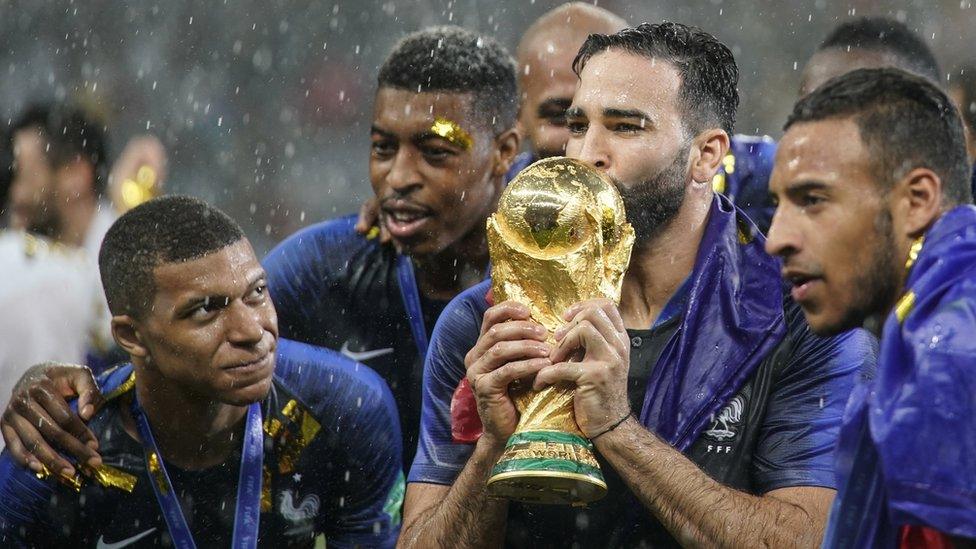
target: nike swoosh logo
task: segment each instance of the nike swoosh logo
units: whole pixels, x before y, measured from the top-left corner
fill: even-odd
[[[340,349],[340,353],[358,362],[362,362],[381,356],[388,354],[393,353],[394,349],[392,347],[365,351],[356,352],[349,349],[349,342],[345,341]]]
[[[155,527],[131,537],[112,543],[106,543],[102,535],[98,540],[96,546],[97,549],[118,549],[130,545],[154,532],[156,529]]]

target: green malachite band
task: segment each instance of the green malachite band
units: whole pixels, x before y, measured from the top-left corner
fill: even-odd
[[[513,434],[507,442],[506,447],[512,446],[516,444],[531,442],[544,442],[561,443],[581,446],[592,449],[592,444],[586,439],[577,435],[560,431],[528,431]]]
[[[580,463],[566,460],[554,459],[518,459],[514,460],[509,460],[496,464],[491,473],[491,476],[513,471],[537,470],[538,471],[571,473],[593,477],[602,480],[603,476],[599,469]]]

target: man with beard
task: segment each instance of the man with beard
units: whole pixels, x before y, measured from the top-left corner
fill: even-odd
[[[792,294],[816,334],[831,335],[864,324],[882,337],[877,377],[856,387],[845,415],[838,451],[839,487],[824,547],[952,546],[964,540],[969,547],[976,537],[976,436],[971,424],[976,414],[976,351],[972,335],[976,329],[976,208],[970,205],[970,169],[961,119],[945,93],[926,80],[895,69],[860,69],[827,82],[797,103],[785,127],[770,187],[779,199],[766,250],[783,258],[783,277],[793,285]]]
[[[529,319],[527,307],[511,301],[489,306],[486,282],[464,292],[447,307],[436,329],[425,368],[421,439],[408,482],[401,546],[482,546],[502,539],[516,546],[636,547],[682,544],[711,546],[818,545],[834,493],[833,450],[844,404],[859,370],[874,363],[873,339],[860,330],[825,339],[812,335],[798,307],[781,293],[778,262],[763,252],[764,238],[726,198],[712,191],[711,180],[727,152],[738,100],[736,64],[728,48],[703,31],[673,22],[588,37],[574,63],[580,82],[566,119],[572,136],[566,153],[594,165],[616,181],[637,237],[619,309],[607,300],[586,301],[569,308],[553,348],[545,342],[546,330]],[[576,388],[574,405],[580,429],[594,442],[608,485],[608,496],[584,509],[523,505],[487,497],[485,482],[515,428],[518,415],[507,390],[512,381],[533,376],[536,389],[559,382]],[[452,438],[451,397],[463,377],[474,390],[483,431],[475,442],[463,443]],[[565,362],[580,353],[581,362]]]
[[[516,50],[521,98],[518,124],[530,150],[519,155],[507,176],[510,180],[522,169],[538,159],[564,154],[571,134],[567,126],[566,111],[572,101],[579,80],[573,70],[573,59],[588,35],[593,33],[610,34],[628,26],[622,18],[600,7],[574,2],[557,7],[536,20],[524,34]],[[774,141],[770,137],[739,135],[731,135],[729,149],[712,181],[714,190],[726,194],[764,233],[768,228],[774,207],[768,199],[768,178],[771,171],[776,148]]]
[[[408,464],[416,447],[423,359],[435,320],[451,298],[484,278],[488,264],[485,223],[502,191],[505,175],[518,151],[515,62],[496,41],[457,27],[436,27],[409,35],[396,46],[379,71],[371,131],[370,181],[382,211],[382,221],[392,237],[391,245],[382,245],[376,236],[355,233],[355,215],[319,223],[298,232],[273,249],[263,262],[284,337],[336,350],[374,369],[389,383],[398,406],[404,439],[404,458]],[[4,440],[17,439],[19,448],[40,448],[45,456],[58,456],[44,439],[56,442],[62,448],[86,448],[75,440],[91,441],[91,436],[73,414],[66,413],[62,393],[92,394],[91,376],[85,369],[39,368],[31,371],[19,384],[3,419]],[[88,448],[79,460],[95,459],[95,452]],[[58,458],[47,466],[61,468],[66,462]],[[31,456],[14,452],[17,461],[27,461]],[[29,397],[42,392],[46,398]]]

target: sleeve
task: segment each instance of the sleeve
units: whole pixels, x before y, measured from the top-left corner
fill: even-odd
[[[435,326],[425,363],[423,377],[421,423],[417,450],[407,482],[428,483],[446,485],[452,484],[459,474],[473,451],[473,445],[455,443],[452,437],[451,420],[451,403],[454,392],[465,375],[464,357],[477,341],[484,312],[487,308],[486,295],[491,282],[485,281],[463,292],[448,304]]]
[[[345,219],[314,225],[299,231],[283,241],[268,253],[262,262],[267,274],[269,291],[277,311],[281,337],[304,341],[316,341],[315,334],[309,333],[309,327],[319,325],[315,317],[316,306],[326,300],[325,293],[334,280],[330,268],[339,247],[335,245]]]
[[[61,531],[51,519],[49,512],[49,505],[54,494],[54,488],[48,483],[38,479],[30,470],[18,466],[6,450],[0,456],[0,546],[10,547],[57,546],[66,542],[57,538],[54,534]]]
[[[883,353],[884,363],[876,381],[875,402],[871,410],[871,433],[880,458],[892,519],[894,523],[923,525],[953,536],[976,539],[976,432],[973,422],[976,417],[976,340],[973,336],[976,319],[976,304],[972,298],[976,284],[968,283],[956,286],[951,294],[940,299],[930,307],[920,302],[897,334],[886,327]]]
[[[877,362],[877,340],[866,331],[857,329],[829,338],[816,337],[801,316],[792,323],[789,336],[793,344],[786,363],[777,374],[759,436],[754,462],[754,479],[758,493],[794,486],[815,486],[836,488],[835,467],[835,450],[848,397],[861,375],[871,375]],[[793,315],[803,315],[796,310]]]
[[[329,547],[393,547],[399,534],[400,512],[404,490],[402,466],[402,439],[397,410],[392,394],[383,379],[370,369],[330,350],[285,340],[279,340],[279,357],[286,357],[275,371],[311,408],[321,428],[309,449],[309,455],[316,458],[312,471],[320,484],[319,494],[328,494],[325,504],[326,512],[319,514],[318,531],[325,534]]]

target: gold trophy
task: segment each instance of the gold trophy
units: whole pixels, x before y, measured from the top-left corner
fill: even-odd
[[[529,306],[532,319],[548,329],[550,343],[555,343],[551,335],[565,323],[561,315],[573,304],[590,298],[607,298],[619,303],[623,276],[628,265],[634,240],[634,230],[626,221],[623,202],[613,183],[600,172],[580,161],[561,157],[538,161],[522,171],[502,193],[497,212],[488,219],[487,230],[492,269],[492,292],[496,303],[511,299]],[[606,485],[591,445],[575,422],[572,390],[553,386],[537,392],[516,382],[510,390],[521,417],[487,483],[489,494],[532,503],[582,505],[599,499],[606,494]]]

